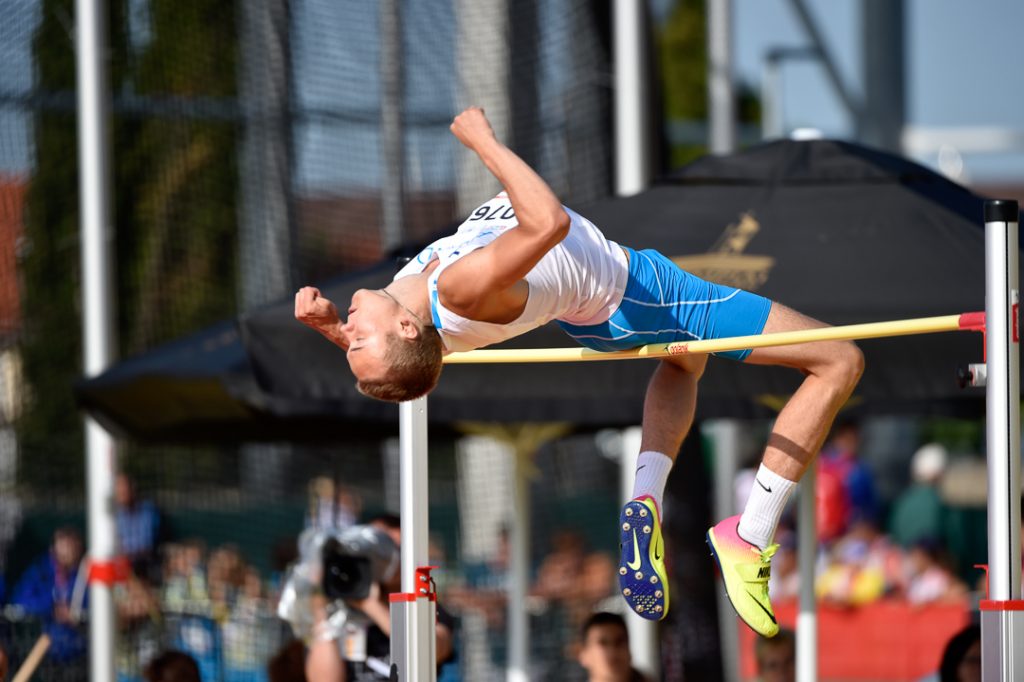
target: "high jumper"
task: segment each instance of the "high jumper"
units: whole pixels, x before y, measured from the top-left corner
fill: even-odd
[[[335,305],[312,287],[301,288],[295,296],[295,317],[344,350],[361,392],[378,399],[400,402],[423,396],[437,384],[445,355],[491,345],[524,333],[553,320],[580,345],[598,351],[621,351],[651,344],[780,333],[826,327],[822,323],[756,294],[699,279],[653,249],[635,250],[607,239],[592,222],[563,205],[537,172],[497,139],[482,109],[470,107],[455,117],[450,130],[499,181],[505,190],[475,210],[454,234],[435,241],[404,267],[384,289],[356,291],[343,322]],[[791,366],[805,377],[776,419],[743,514],[722,520],[708,530],[707,541],[720,567],[729,597],[737,613],[755,632],[772,637],[779,629],[767,594],[774,534],[791,492],[821,447],[841,406],[848,400],[863,370],[863,355],[853,343],[841,339],[730,351],[717,354],[747,364]],[[664,619],[670,605],[660,518],[665,483],[681,444],[693,423],[699,383],[708,355],[684,353],[661,358],[647,388],[633,496],[620,513],[619,589],[633,611],[650,620]]]

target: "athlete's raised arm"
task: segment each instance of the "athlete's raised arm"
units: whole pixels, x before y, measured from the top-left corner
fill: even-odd
[[[488,296],[502,293],[524,278],[543,256],[568,234],[570,219],[558,198],[544,180],[525,162],[497,139],[481,108],[471,107],[459,114],[451,126],[451,131],[464,145],[476,153],[488,169],[499,181],[507,193],[519,226],[504,233],[488,245],[459,260],[447,269],[438,284],[439,292],[448,306],[460,313],[471,317],[475,307],[483,305]]]

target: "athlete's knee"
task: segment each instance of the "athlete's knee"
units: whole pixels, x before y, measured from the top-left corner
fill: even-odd
[[[673,371],[682,373],[686,378],[694,380],[699,380],[703,374],[707,363],[707,355],[701,354],[699,355],[685,355],[662,358],[661,363],[664,367]]]
[[[864,357],[862,352],[856,344],[850,341],[838,342],[832,368],[832,373],[839,384],[845,388],[853,388],[859,380],[864,370]]]

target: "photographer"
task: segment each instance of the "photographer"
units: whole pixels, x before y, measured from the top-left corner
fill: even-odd
[[[304,553],[307,557],[294,572],[290,582],[294,590],[290,604],[279,610],[280,615],[290,621],[299,633],[308,626],[309,654],[306,661],[306,678],[312,682],[364,682],[390,679],[390,612],[389,595],[401,589],[399,559],[400,525],[396,515],[378,516],[364,526],[355,526],[317,541],[306,539]],[[436,652],[439,667],[453,657],[453,618],[439,606],[436,628]],[[315,556],[319,560],[316,573],[310,575],[319,586],[304,603],[301,582],[303,568],[312,563],[308,557]]]

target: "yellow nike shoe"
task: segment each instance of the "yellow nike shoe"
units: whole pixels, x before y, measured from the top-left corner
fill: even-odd
[[[774,637],[780,630],[773,612],[768,593],[771,559],[779,547],[776,543],[763,550],[741,538],[738,533],[739,515],[726,519],[710,529],[707,534],[707,542],[720,568],[728,597],[738,616],[756,632],[765,637]]]
[[[664,562],[664,552],[659,513],[653,498],[645,495],[630,501],[624,507],[620,516],[620,544],[619,581],[621,593],[632,611],[649,620],[661,620],[667,615],[669,604],[669,587]]]

